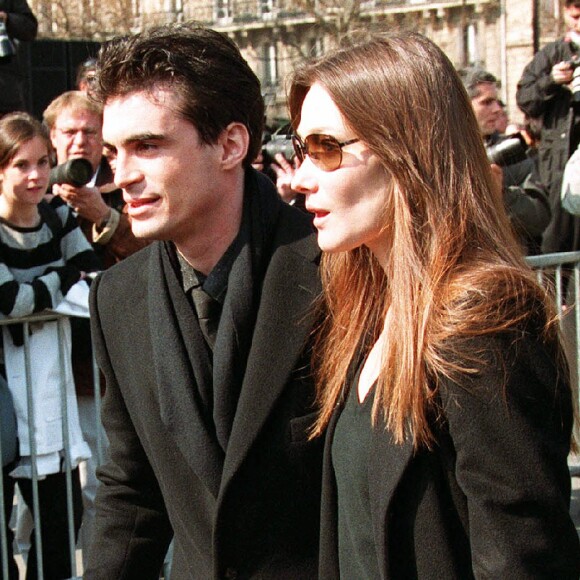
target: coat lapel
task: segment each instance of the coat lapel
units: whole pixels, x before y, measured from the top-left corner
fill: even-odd
[[[157,244],[151,253],[148,298],[149,320],[152,338],[153,356],[158,392],[161,419],[191,467],[216,498],[219,490],[223,461],[223,453],[217,444],[209,422],[203,415],[204,406],[200,398],[197,386],[201,381],[211,381],[211,377],[201,376],[207,365],[197,364],[198,358],[206,355],[203,339],[192,310],[170,264],[163,244]]]
[[[239,467],[271,412],[278,398],[283,391],[311,332],[313,321],[312,303],[320,291],[317,262],[318,251],[309,235],[296,243],[294,248],[287,246],[280,247],[274,254],[264,280],[261,300],[244,379],[224,465],[223,487]]]
[[[370,457],[368,479],[369,477],[369,492],[375,544],[379,551],[378,555],[379,561],[383,567],[382,573],[385,578],[389,567],[388,560],[389,554],[384,552],[391,541],[389,535],[392,531],[387,524],[390,505],[397,487],[406,469],[413,457],[413,444],[407,440],[402,444],[393,443],[392,435],[386,431],[383,424],[379,423],[373,430],[372,443],[372,450]]]

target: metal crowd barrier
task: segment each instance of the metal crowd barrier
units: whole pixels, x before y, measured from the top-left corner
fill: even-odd
[[[580,251],[575,252],[566,252],[531,256],[526,259],[529,266],[536,270],[538,281],[543,284],[549,284],[553,286],[554,301],[557,312],[564,350],[570,367],[570,375],[575,407],[580,409],[580,265]],[[580,478],[580,465],[575,458],[569,465],[571,476]]]
[[[527,264],[537,271],[539,283],[545,283],[547,275],[552,275],[555,293],[554,297],[557,310],[559,315],[562,316],[567,297],[573,300],[566,302],[570,305],[575,304],[576,300],[580,293],[580,251],[575,252],[567,252],[547,254],[526,257]],[[576,319],[580,323],[580,314],[576,311]],[[568,292],[564,293],[566,282],[568,282]],[[573,285],[569,286],[570,280]],[[574,293],[569,293],[571,289]]]
[[[31,387],[31,357],[29,339],[30,324],[56,322],[58,326],[59,346],[58,344],[59,366],[63,371],[60,376],[64,377],[64,357],[71,355],[64,349],[64,323],[69,316],[52,312],[44,312],[21,318],[0,318],[0,326],[19,323],[23,324],[25,369],[26,377],[28,418],[29,422],[28,426],[29,434],[34,432],[35,406],[43,402],[35,401]],[[80,549],[75,545],[72,479],[69,432],[69,413],[65,380],[60,382],[60,396],[62,412],[62,425],[64,448],[64,466],[66,481],[66,495],[69,545],[68,549],[71,565],[71,580],[81,580],[82,565],[78,564],[81,557]],[[38,580],[43,580],[45,576],[43,571],[41,530],[42,522],[40,516],[38,486],[36,440],[31,436],[30,441],[33,501],[32,510],[36,547]],[[13,502],[13,498],[5,497],[3,482],[0,476],[0,553],[2,557],[1,576],[2,580],[9,580],[8,561],[12,557],[13,547],[8,545],[6,516],[3,507],[6,501]],[[92,369],[97,423],[100,427],[102,402],[101,399],[100,376],[94,355],[92,361]],[[97,464],[103,464],[105,443],[102,436],[102,429],[96,428]],[[169,580],[172,551],[170,547],[160,578]],[[0,457],[2,456],[1,437],[0,439]],[[25,562],[21,559],[20,564],[25,568]]]
[[[50,312],[44,312],[21,318],[5,318],[0,320],[0,326],[20,323],[23,327],[26,392],[26,400],[28,412],[28,427],[29,435],[35,432],[35,407],[42,404],[42,401],[36,401],[31,386],[30,324],[57,322],[59,342],[58,347],[59,365],[62,370],[61,376],[65,376],[66,367],[62,362],[71,354],[64,351],[64,323],[68,316]],[[69,544],[68,549],[71,565],[72,579],[81,579],[77,556],[77,549],[75,543],[71,461],[70,452],[69,423],[69,412],[65,380],[60,382],[60,396],[62,415],[62,435],[64,447],[64,468],[66,483],[66,495]],[[33,531],[36,544],[37,568],[37,579],[43,580],[44,574],[41,531],[42,523],[40,516],[38,486],[36,437],[29,438],[32,479],[33,504],[31,510],[34,523]],[[7,523],[4,510],[0,509],[0,546],[2,557],[2,578],[9,579],[8,562],[12,555],[13,547],[7,545]],[[100,464],[103,458],[103,442],[100,429],[97,429],[97,457]],[[101,393],[99,388],[94,388],[97,418],[100,422],[101,410]],[[6,502],[12,502],[13,498],[5,497],[3,484],[0,478],[0,507]],[[99,372],[93,356],[93,385],[99,385]]]

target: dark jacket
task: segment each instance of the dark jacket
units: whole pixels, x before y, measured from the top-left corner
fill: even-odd
[[[554,364],[555,353],[531,335],[518,337],[508,334],[501,337],[474,340],[468,352],[485,354],[483,370],[477,375],[466,375],[460,384],[444,384],[440,392],[445,421],[433,425],[437,440],[432,451],[424,449],[414,453],[411,443],[395,445],[382,424],[374,429],[367,475],[375,550],[369,556],[378,558],[381,579],[408,580],[489,578],[500,579],[578,579],[580,572],[580,547],[577,533],[569,515],[570,479],[567,463],[572,422],[571,390]],[[337,411],[328,428],[325,451],[321,529],[320,579],[338,579],[336,486],[330,456],[330,450],[338,416]]]
[[[562,61],[570,60],[576,53],[571,43],[564,38],[547,45],[535,55],[533,59],[525,68],[517,86],[516,99],[518,105],[529,117],[542,119],[542,130],[538,156],[538,163],[540,182],[548,188],[552,216],[543,238],[542,251],[547,252],[572,251],[580,249],[580,221],[561,208],[560,195],[563,171],[566,162],[573,152],[571,148],[572,129],[580,123],[580,112],[575,114],[572,107],[571,91],[568,87],[554,83],[551,78],[551,70],[554,65]]]
[[[25,102],[22,90],[23,74],[23,65],[20,61],[20,56],[17,49],[17,43],[15,43],[16,53],[13,57],[0,58],[0,114],[13,111],[25,109]],[[0,11],[8,13],[8,19],[6,25],[8,36],[14,41],[31,41],[37,36],[38,23],[30,8],[25,0],[0,0]]]
[[[107,383],[103,416],[110,443],[110,460],[100,471],[95,539],[85,579],[156,579],[173,530],[176,535],[171,579],[247,578],[300,579],[316,578],[318,542],[322,444],[306,440],[313,419],[313,391],[305,349],[311,328],[310,305],[320,290],[317,269],[319,252],[308,216],[282,202],[271,185],[274,225],[260,290],[255,325],[229,441],[224,454],[217,445],[202,416],[196,362],[205,345],[194,314],[180,284],[167,265],[167,244],[156,242],[103,273],[93,285],[90,297],[95,351]],[[221,320],[230,317],[227,304],[228,291]]]

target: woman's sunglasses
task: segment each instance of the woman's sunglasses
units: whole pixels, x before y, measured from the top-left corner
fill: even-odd
[[[310,134],[303,141],[299,136],[294,134],[292,137],[292,141],[296,156],[301,163],[307,155],[316,166],[325,171],[333,171],[339,168],[342,162],[342,148],[347,145],[352,144],[361,140],[357,138],[348,140],[340,143],[335,137],[324,134]]]

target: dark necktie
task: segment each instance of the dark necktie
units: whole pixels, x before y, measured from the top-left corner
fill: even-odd
[[[204,291],[200,285],[191,289],[191,295],[198,317],[200,328],[208,345],[212,351],[214,346],[219,322],[221,306],[219,302],[215,300]]]

